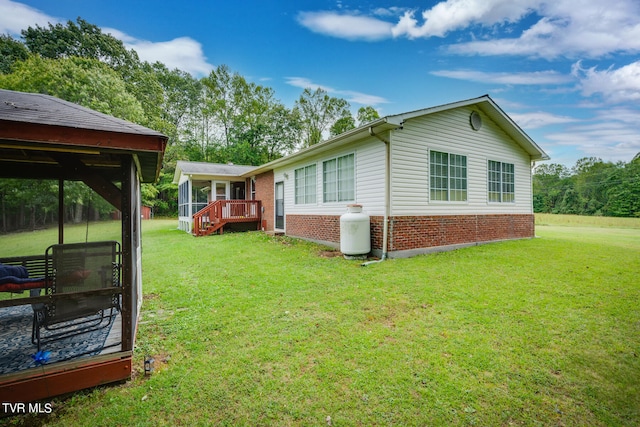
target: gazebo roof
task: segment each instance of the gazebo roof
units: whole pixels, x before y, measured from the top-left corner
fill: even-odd
[[[137,124],[120,119],[48,95],[0,90],[0,177],[79,179],[72,164],[99,171],[106,179],[117,180],[123,155],[133,156],[143,183],[157,180],[162,163],[162,159],[168,138],[160,133]]]

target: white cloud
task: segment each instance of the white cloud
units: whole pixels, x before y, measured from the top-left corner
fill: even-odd
[[[532,12],[533,7],[540,1],[532,0],[447,0],[437,4],[430,9],[422,12],[422,24],[415,17],[415,11],[407,11],[393,29],[394,37],[405,36],[410,38],[431,37],[443,37],[449,32],[465,28],[473,24],[490,25],[515,22]]]
[[[380,7],[373,10],[373,14],[378,16],[385,17],[393,17],[402,15],[406,10],[406,8],[394,7],[384,8]]]
[[[564,75],[556,71],[549,71],[527,72],[516,73],[496,72],[495,73],[470,70],[440,70],[429,73],[436,76],[492,84],[519,85],[534,85],[563,84],[573,81],[572,77],[568,75]]]
[[[158,61],[163,63],[170,69],[177,68],[196,76],[209,74],[214,66],[207,62],[200,43],[188,37],[181,37],[169,41],[159,42],[154,42],[139,40],[132,43],[125,43],[127,47],[135,50],[141,59],[150,62],[154,62]]]
[[[307,78],[301,77],[286,77],[286,83],[292,86],[304,89],[309,88],[314,89],[314,90],[319,88],[328,92],[336,92],[336,90],[328,86],[323,85],[319,84],[313,82]]]
[[[214,68],[206,60],[200,43],[188,37],[181,37],[168,41],[154,42],[137,39],[116,29],[104,28],[102,31],[122,40],[127,48],[136,50],[141,59],[150,62],[160,61],[166,65],[169,69],[178,68],[195,75],[202,75],[207,74]],[[6,33],[18,36],[21,30],[38,25],[45,27],[50,23],[55,24],[63,22],[63,20],[49,16],[29,6],[9,0],[0,0],[0,34]]]
[[[555,115],[547,112],[539,111],[538,112],[524,113],[514,113],[509,115],[516,123],[524,129],[534,129],[552,125],[565,124],[580,121],[577,119],[572,117]]]
[[[10,34],[14,36],[19,36],[22,30],[38,25],[45,27],[50,23],[55,24],[61,20],[49,16],[29,6],[9,0],[0,0],[0,34]]]
[[[103,28],[102,31],[110,34],[122,41],[128,49],[132,49],[136,51],[141,60],[153,63],[158,61],[163,63],[170,69],[178,68],[195,76],[200,76],[209,74],[214,66],[208,63],[202,49],[202,45],[199,42],[188,37],[180,37],[172,40],[159,42],[154,42],[138,39],[116,29],[110,28]]]
[[[351,13],[340,13],[329,11],[321,11],[319,12],[299,12],[297,19],[300,24],[314,32],[340,38],[351,40],[358,40],[373,41],[385,39],[391,37],[392,24],[376,18],[358,15]]]
[[[631,108],[615,108],[607,110],[599,110],[595,116],[588,120],[584,120],[575,125],[566,127],[560,132],[546,134],[545,138],[558,146],[570,146],[576,148],[585,156],[599,157],[608,161],[630,161],[640,150],[640,139],[637,129],[637,118],[640,112]]]
[[[580,88],[583,95],[587,97],[598,94],[608,103],[637,102],[640,98],[640,60],[616,69],[612,67],[602,71],[598,71],[595,67],[583,69],[580,61],[573,66],[574,75],[580,78]]]
[[[437,37],[444,37],[454,32],[472,29],[479,32],[481,37],[477,38],[471,33],[471,41],[452,44],[449,48],[450,53],[469,55],[511,55],[537,57],[551,59],[563,56],[596,58],[615,53],[640,53],[640,3],[636,0],[532,0],[445,0],[421,12],[400,7],[373,9],[368,16],[361,13],[337,11],[301,12],[298,16],[298,23],[317,33],[350,40],[378,40],[405,37],[411,39]],[[517,26],[528,25],[514,37]]]
[[[314,83],[310,79],[303,77],[286,77],[286,83],[292,86],[304,89],[309,88],[314,90],[320,88],[328,93],[345,99],[349,102],[364,105],[376,106],[380,104],[389,103],[389,101],[382,97],[349,90],[342,90],[333,88],[325,85]]]
[[[375,106],[380,104],[389,103],[389,101],[384,98],[379,96],[361,93],[361,92],[345,90],[346,91],[337,91],[336,93],[345,97],[350,103],[354,103],[364,105]]]
[[[550,59],[562,56],[575,57],[600,57],[608,54],[622,52],[633,53],[640,52],[640,3],[635,0],[613,0],[609,2],[603,2],[599,0],[558,0],[551,2],[530,0],[529,8],[541,17],[537,22],[522,32],[518,38],[493,38],[489,40],[476,40],[450,46],[450,52],[461,54],[496,55],[512,55],[538,57]],[[458,2],[463,0],[448,0]]]

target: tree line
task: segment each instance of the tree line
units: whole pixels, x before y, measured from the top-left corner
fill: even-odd
[[[177,215],[177,186],[172,183],[177,160],[260,165],[319,142],[326,138],[379,118],[378,112],[372,107],[361,107],[354,118],[347,100],[330,96],[324,89],[304,89],[291,109],[278,100],[272,88],[251,82],[225,65],[216,66],[206,77],[196,78],[181,69],[169,69],[160,62],[150,63],[140,60],[136,52],[125,47],[123,42],[82,19],[61,24],[30,27],[22,31],[20,40],[6,34],[0,36],[0,88],[13,90],[49,94],[159,131],[170,137],[158,183],[143,185],[143,203],[153,207],[157,215]],[[57,219],[57,190],[58,186],[21,180],[4,180],[0,185],[2,230],[41,226]],[[77,183],[65,183],[68,188],[70,209],[65,214],[65,221],[77,221],[89,215],[97,217],[108,215],[112,208],[97,201],[90,190]]]
[[[600,158],[590,157],[582,158],[571,168],[555,163],[537,165],[533,177],[533,204],[535,212],[546,213],[625,217],[640,217],[640,152],[630,162],[603,162]]]

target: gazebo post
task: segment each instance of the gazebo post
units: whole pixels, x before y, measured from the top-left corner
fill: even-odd
[[[58,243],[63,245],[64,241],[64,179],[59,177],[58,184]]]

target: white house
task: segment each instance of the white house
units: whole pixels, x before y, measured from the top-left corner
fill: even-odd
[[[218,200],[245,200],[248,195],[251,199],[251,183],[240,176],[245,172],[255,169],[255,167],[229,164],[217,164],[202,162],[177,161],[173,182],[179,185],[179,197],[178,201],[179,211],[179,229],[188,232],[193,230],[194,214],[207,206],[211,202]]]
[[[534,237],[534,220],[532,202],[531,168],[536,161],[549,159],[548,155],[487,95],[482,97],[396,115],[390,115],[288,156],[249,170],[240,176],[255,184],[254,199],[262,201],[262,228],[293,236],[335,245],[340,241],[340,217],[346,210],[346,205],[357,203],[370,215],[372,247],[374,254],[396,257],[499,240]]]

